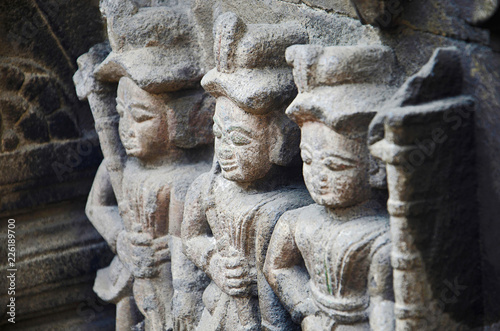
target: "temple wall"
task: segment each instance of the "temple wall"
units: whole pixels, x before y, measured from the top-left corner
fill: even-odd
[[[16,324],[8,323],[7,306],[9,298],[6,290],[0,296],[2,319],[0,323],[1,330],[49,330],[85,330],[114,327],[114,306],[99,301],[92,288],[96,270],[108,264],[112,255],[103,239],[91,225],[84,213],[85,203],[98,165],[102,157],[88,105],[77,99],[72,79],[76,66],[76,58],[94,44],[105,38],[97,1],[1,1],[0,6],[0,120],[1,124],[0,171],[1,258],[2,272],[1,287],[8,290],[7,267],[7,228],[9,219],[15,219],[16,245]]]

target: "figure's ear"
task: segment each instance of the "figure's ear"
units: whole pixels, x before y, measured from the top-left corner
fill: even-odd
[[[269,128],[271,133],[270,156],[271,163],[281,166],[288,166],[299,156],[300,132],[299,127],[284,114],[280,114],[273,119]]]

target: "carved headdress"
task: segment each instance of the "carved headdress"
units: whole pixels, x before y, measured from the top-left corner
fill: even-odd
[[[202,57],[203,53],[195,34],[195,24],[191,18],[189,1],[170,5],[168,0],[159,4],[155,1],[101,0],[101,10],[107,21],[111,51],[94,71],[95,79],[106,82],[117,82],[125,76],[132,81],[123,80],[124,85],[133,83],[148,93],[147,98],[158,100],[159,104],[169,103],[164,109],[170,110],[168,128],[170,139],[178,148],[191,148],[212,143],[213,137],[211,130],[213,111],[213,99],[201,89],[200,81],[204,73]],[[169,92],[176,92],[175,96]]]
[[[294,44],[303,44],[308,42],[307,32],[300,26],[293,22],[277,24],[245,24],[238,16],[230,11],[219,16],[214,27],[214,51],[216,67],[207,73],[202,80],[202,86],[215,97],[224,96],[230,99],[247,112],[258,115],[266,114],[272,110],[283,109],[292,100],[296,93],[292,72],[286,63],[284,55],[287,47]]]
[[[293,66],[294,79],[299,91],[298,95],[286,111],[287,115],[300,125],[308,121],[317,121],[325,124],[337,132],[353,139],[366,137],[367,132],[370,122],[383,102],[390,97],[394,90],[390,85],[395,61],[393,53],[390,48],[382,46],[338,46],[326,47],[311,45],[296,45],[287,49],[286,58],[289,64]]]
[[[112,51],[99,67],[95,71],[96,78],[103,81],[116,82],[122,77],[129,77],[141,88],[150,93],[164,93],[199,86],[199,82],[204,73],[202,62],[202,52],[194,32],[194,24],[191,20],[189,13],[190,7],[188,3],[174,6],[157,6],[141,7],[129,0],[116,6],[116,0],[102,0],[101,5],[101,10],[107,19],[108,27],[108,34]]]
[[[314,121],[323,123],[336,132],[365,145],[369,126],[371,121],[385,101],[391,97],[395,90],[391,85],[395,63],[395,59],[391,49],[380,45],[366,46],[336,46],[326,47],[311,45],[296,45],[287,49],[286,56],[287,62],[293,66],[294,78],[299,91],[298,95],[286,110],[286,114],[300,126],[305,122]],[[368,148],[364,148],[367,157],[370,161],[370,185],[375,188],[385,189],[386,185],[385,168],[382,163],[371,158]]]

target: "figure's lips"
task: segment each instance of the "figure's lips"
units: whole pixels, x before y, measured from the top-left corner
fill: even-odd
[[[140,153],[140,149],[136,144],[124,143],[123,145],[125,149],[127,155],[131,156],[135,156],[139,154]]]
[[[322,186],[318,188],[317,191],[320,195],[325,195],[331,193],[331,192],[328,186]]]
[[[223,171],[228,172],[235,170],[238,166],[235,161],[225,161],[219,160],[219,163]]]
[[[132,150],[137,148],[137,144],[133,143],[135,142],[126,141],[124,142],[123,143],[124,148],[128,150]]]

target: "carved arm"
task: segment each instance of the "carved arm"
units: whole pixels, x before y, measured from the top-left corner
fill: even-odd
[[[116,243],[118,235],[123,229],[123,223],[119,213],[117,204],[111,183],[109,174],[103,162],[101,163],[94,180],[86,206],[86,214],[93,225],[103,237],[114,252],[116,253]]]
[[[314,313],[316,309],[310,297],[308,284],[310,277],[304,265],[304,262],[300,252],[295,242],[294,236],[297,212],[292,211],[284,213],[278,221],[271,239],[267,255],[264,266],[264,273],[271,287],[279,297],[285,308],[289,311],[294,322],[300,324],[305,317]]]
[[[121,185],[126,154],[120,139],[118,131],[119,116],[116,110],[116,87],[111,84],[107,84],[99,81],[95,78],[94,71],[107,55],[110,50],[109,45],[105,44],[98,44],[93,47],[86,53],[79,57],[77,61],[79,69],[75,74],[73,78],[78,96],[80,100],[88,100],[95,122],[96,130],[98,134],[102,151],[105,158],[105,163],[109,173],[110,180],[114,189],[117,200],[122,201]]]
[[[203,174],[193,182],[186,196],[184,212],[184,216],[181,228],[181,236],[186,256],[201,269],[213,279],[209,269],[210,261],[216,250],[216,242],[211,233],[210,227],[207,221],[203,204],[203,197],[204,189],[209,179],[209,174]]]
[[[394,305],[393,278],[393,271],[390,258],[391,250],[391,246],[389,242],[389,233],[377,239],[379,243],[386,241],[381,245],[375,244],[376,251],[372,253],[372,259],[369,274],[368,288],[370,296],[371,305],[370,324],[372,330],[377,331],[386,331],[394,330],[395,326]]]

